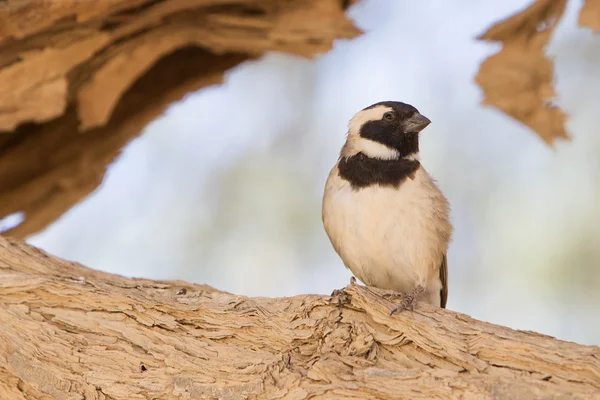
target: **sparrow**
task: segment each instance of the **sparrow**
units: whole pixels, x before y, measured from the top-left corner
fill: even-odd
[[[411,105],[394,101],[384,101],[369,106],[355,114],[349,122],[347,136],[337,162],[327,178],[322,205],[322,221],[329,240],[346,267],[364,284],[386,290],[384,296],[401,297],[402,301],[391,312],[414,307],[419,300],[445,309],[448,295],[448,277],[447,252],[453,230],[450,220],[450,208],[448,202],[420,161],[419,148],[419,133],[432,122]]]

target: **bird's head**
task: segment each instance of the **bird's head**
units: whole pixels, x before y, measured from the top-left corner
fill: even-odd
[[[350,120],[347,140],[341,156],[351,156],[360,152],[369,157],[384,159],[394,159],[403,158],[414,159],[418,158],[419,148],[419,133],[430,124],[430,120],[419,113],[416,108],[406,103],[390,101],[386,101],[373,104],[360,111]]]

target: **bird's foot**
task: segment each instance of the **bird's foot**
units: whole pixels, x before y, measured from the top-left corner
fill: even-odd
[[[400,312],[407,309],[412,311],[416,305],[421,294],[425,293],[425,288],[419,284],[408,293],[387,293],[382,296],[385,298],[396,298],[400,297],[401,301],[394,306],[390,312],[390,316],[396,312]]]
[[[342,307],[342,305],[350,302],[350,296],[343,288],[341,289],[334,289],[330,296],[332,302],[336,302],[338,306]],[[352,285],[356,284],[356,279],[353,275],[350,279],[350,285]]]
[[[351,303],[350,302],[350,295],[343,289],[337,289],[332,292],[332,293],[330,297],[330,302],[335,304],[339,307],[341,307],[345,304]]]
[[[380,296],[391,301],[394,300],[403,298],[407,295],[401,292],[398,292],[390,290],[385,293],[384,293]]]

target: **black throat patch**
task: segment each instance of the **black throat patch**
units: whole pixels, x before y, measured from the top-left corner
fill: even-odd
[[[415,173],[420,167],[420,162],[416,160],[398,159],[386,160],[368,157],[362,153],[358,153],[352,156],[343,158],[338,163],[339,174],[341,178],[349,182],[353,189],[358,189],[374,185],[393,187],[399,187],[407,178],[414,179]]]

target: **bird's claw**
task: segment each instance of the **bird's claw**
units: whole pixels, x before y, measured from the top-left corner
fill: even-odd
[[[391,309],[390,314],[391,315],[392,315],[397,312],[400,312],[404,310],[408,310],[413,311],[417,303],[417,301],[416,297],[407,295],[397,304]]]
[[[396,297],[400,297],[403,299],[390,310],[390,316],[397,312],[400,312],[404,310],[408,310],[412,311],[415,307],[421,294],[425,292],[425,290],[422,286],[418,286],[414,288],[414,289],[407,293],[387,293],[382,296],[385,298]]]
[[[342,307],[345,303],[346,304],[350,302],[350,297],[348,293],[343,289],[335,289],[331,294],[331,302],[336,303],[338,307]]]
[[[391,300],[399,298],[405,298],[406,296],[405,294],[396,292],[389,292],[391,293],[386,293],[382,294],[382,297],[386,299]]]

